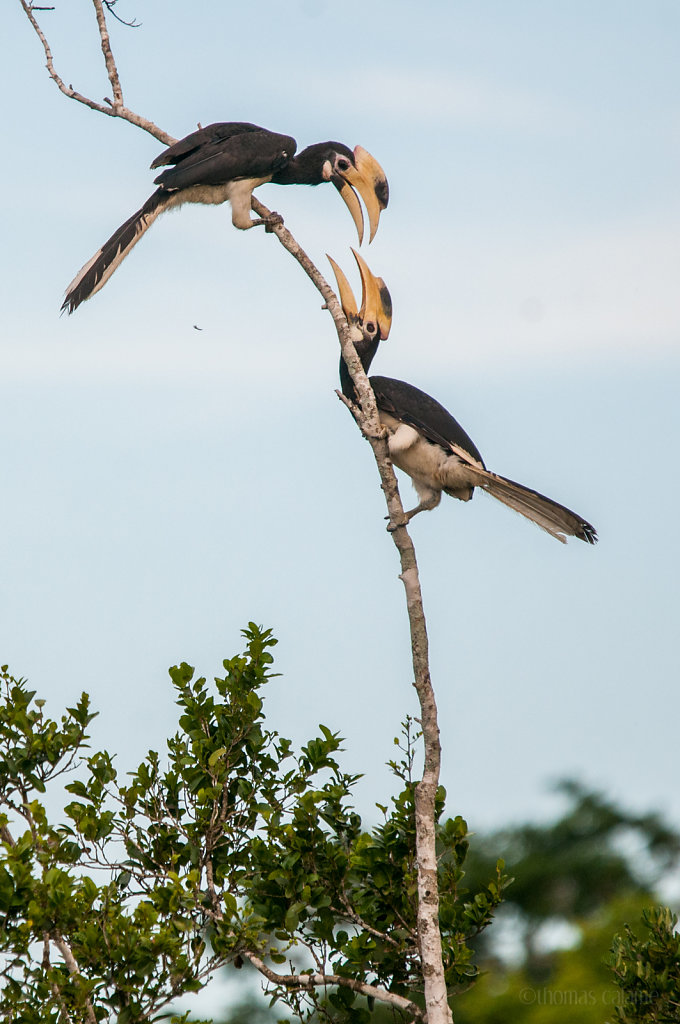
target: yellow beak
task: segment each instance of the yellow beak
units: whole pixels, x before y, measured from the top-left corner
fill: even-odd
[[[359,192],[365,204],[370,226],[370,235],[369,242],[373,240],[378,228],[381,211],[387,207],[389,198],[389,186],[383,169],[371,154],[358,145],[354,150],[354,166],[350,165],[347,170],[337,170],[332,180],[348,208],[356,226],[360,245],[363,240],[363,215],[355,190]]]
[[[357,251],[351,249],[359,268],[362,284],[362,304],[359,310],[350,285],[344,273],[335,261],[328,256],[337,281],[341,304],[346,317],[350,322],[359,323],[362,327],[372,323],[376,325],[382,341],[388,338],[390,332],[392,317],[392,304],[390,294],[382,278],[377,278]]]

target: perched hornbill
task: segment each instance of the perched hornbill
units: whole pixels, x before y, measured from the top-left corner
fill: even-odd
[[[407,382],[379,376],[370,376],[382,425],[387,429],[390,456],[393,464],[410,476],[420,500],[418,505],[405,514],[407,523],[418,512],[435,508],[440,502],[442,492],[467,502],[477,486],[534,522],[561,542],[566,544],[566,536],[574,536],[591,544],[597,542],[597,534],[592,525],[568,509],[534,490],[488,471],[476,446],[451,414],[432,397]],[[348,280],[336,263],[329,257],[337,280],[343,309],[347,318],[362,331],[362,338],[354,343],[365,372],[369,369],[380,342],[388,337],[392,318],[392,307],[389,292],[382,279],[375,277],[358,253],[354,252],[361,273],[362,285],[362,305],[359,311]],[[340,376],[343,395],[356,402],[355,389],[345,362],[340,358]]]
[[[62,309],[71,313],[101,288],[139,239],[162,212],[186,203],[219,204],[231,201],[233,226],[243,230],[265,222],[251,217],[251,197],[254,189],[264,183],[317,185],[329,181],[336,187],[353,217],[361,243],[363,236],[363,215],[354,187],[360,192],[367,209],[371,241],[377,229],[381,210],[387,207],[389,193],[387,181],[380,164],[359,145],[353,151],[342,144],[334,142],[318,143],[295,155],[297,145],[295,140],[249,123],[228,122],[211,124],[192,133],[168,148],[151,163],[151,169],[170,164],[155,180],[157,189],[137,212],[124,223],[81,270],[68,287]],[[272,222],[280,221],[278,214],[273,214]]]

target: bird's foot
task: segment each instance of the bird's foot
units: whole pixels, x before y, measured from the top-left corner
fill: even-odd
[[[398,528],[407,526],[410,520],[409,514],[405,514],[404,517],[398,520],[393,520],[391,516],[385,516],[385,519],[389,521],[386,528],[388,532],[392,533],[396,531]]]
[[[272,212],[269,216],[264,219],[265,229],[266,233],[272,233],[276,227],[284,223],[283,217],[278,212]]]

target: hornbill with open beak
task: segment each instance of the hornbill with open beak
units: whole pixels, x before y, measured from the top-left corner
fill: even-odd
[[[465,502],[472,498],[475,487],[479,487],[532,521],[564,544],[567,536],[574,536],[591,544],[597,542],[597,534],[592,525],[570,510],[536,491],[487,470],[481,455],[472,440],[449,412],[433,398],[409,383],[380,376],[371,376],[369,380],[375,396],[381,423],[387,429],[389,452],[392,463],[410,476],[419,497],[419,504],[405,514],[405,523],[421,511],[435,508],[440,503],[442,491]],[[337,264],[329,257],[338,285],[342,307],[347,319],[361,330],[362,338],[354,343],[365,372],[369,369],[380,342],[388,337],[391,325],[392,307],[390,295],[382,279],[374,276],[360,255],[353,250],[362,278],[362,304],[359,310],[347,279]],[[341,356],[340,376],[343,395],[353,401],[357,400],[353,383],[345,362]]]
[[[337,142],[317,143],[296,154],[296,140],[249,123],[230,122],[211,124],[192,133],[168,148],[152,162],[151,169],[169,165],[154,181],[158,187],[141,208],[124,223],[81,270],[68,287],[62,309],[71,313],[101,288],[136,243],[161,213],[185,203],[220,204],[230,200],[234,227],[245,230],[266,221],[251,218],[251,197],[254,189],[263,183],[318,185],[329,181],[336,187],[353,217],[361,244],[363,236],[363,215],[355,190],[359,191],[365,203],[370,225],[370,241],[375,236],[381,211],[388,205],[388,183],[380,164],[359,145],[353,151]],[[281,222],[279,215],[273,214],[271,223]]]

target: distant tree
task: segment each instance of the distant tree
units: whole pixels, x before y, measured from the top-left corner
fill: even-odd
[[[566,923],[579,926],[606,908],[614,900],[634,894],[648,901],[660,877],[675,865],[680,857],[680,835],[655,814],[634,814],[617,806],[602,795],[573,780],[563,780],[555,788],[567,797],[570,803],[566,811],[557,821],[544,824],[527,824],[475,837],[472,841],[466,880],[472,891],[494,862],[492,850],[500,852],[513,879],[500,916],[511,923],[523,950],[524,964],[529,974],[539,977],[551,967],[540,939],[547,927]],[[493,942],[485,941],[484,953],[491,955]]]
[[[574,1024],[598,1024],[615,1020],[625,1024],[650,1024],[653,1020],[678,1022],[677,1008],[668,1010],[677,994],[678,944],[669,910],[647,911],[647,926],[653,937],[645,943],[634,924],[658,898],[654,889],[676,867],[680,853],[680,836],[657,814],[633,814],[575,781],[564,781],[556,787],[569,798],[569,805],[560,819],[542,825],[527,824],[472,838],[466,865],[466,881],[472,894],[480,883],[494,847],[502,854],[514,883],[508,888],[493,936],[481,935],[476,944],[481,971],[480,981],[456,1003],[456,1024],[564,1024],[565,1018]],[[550,940],[556,926],[571,926],[570,948],[555,949]],[[655,991],[669,1016],[652,1016],[658,1003],[651,997]],[[501,933],[505,940],[501,949],[497,937]],[[612,953],[612,936],[624,930],[615,940]]]
[[[571,948],[554,951],[544,959],[542,972],[538,976],[522,964],[480,959],[481,972],[479,979],[471,990],[461,996],[456,1006],[456,1024],[586,1024],[602,1024],[613,1019],[614,1010],[621,998],[611,971],[607,964],[614,932],[627,920],[637,920],[650,896],[630,895],[614,899],[581,925],[579,938]]]
[[[249,624],[245,654],[224,661],[225,674],[211,686],[184,663],[170,672],[180,710],[178,732],[169,739],[166,757],[151,751],[135,771],[122,777],[106,750],[83,756],[92,711],[86,694],[57,721],[49,718],[33,692],[3,669],[0,708],[0,940],[1,968],[0,1019],[16,1024],[96,1022],[114,1017],[121,1024],[157,1020],[160,1009],[181,994],[199,990],[219,966],[250,961],[265,981],[268,995],[302,1019],[328,1005],[338,1021],[369,1021],[369,1007],[382,1001],[406,1020],[423,1019],[422,976],[417,930],[417,885],[412,736],[406,727],[402,760],[393,765],[403,787],[379,826],[366,831],[349,798],[359,777],[342,772],[335,758],[341,739],[325,727],[299,751],[265,723],[262,691],[272,674],[272,633]],[[467,828],[462,818],[443,820],[444,792],[438,791],[436,808],[442,938],[446,983],[452,993],[464,990],[477,976],[470,941],[488,925],[506,882],[499,864],[486,888],[469,901],[460,887],[468,843]],[[52,823],[41,798],[73,770],[64,820]]]

